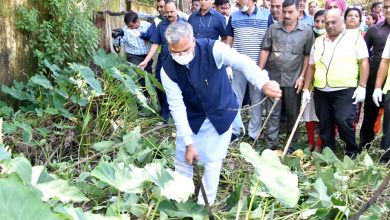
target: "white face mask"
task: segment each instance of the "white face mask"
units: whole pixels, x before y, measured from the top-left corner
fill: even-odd
[[[172,58],[179,64],[182,65],[186,65],[190,63],[193,59],[194,58],[194,54],[192,53],[187,53],[189,54],[181,55],[177,55],[171,54]]]
[[[249,10],[249,6],[245,4],[249,3],[247,2],[249,1],[245,1],[244,5],[240,7],[239,8],[240,11],[243,12],[247,12]]]
[[[238,9],[242,12],[247,12],[249,10],[249,6],[245,5],[240,8]]]

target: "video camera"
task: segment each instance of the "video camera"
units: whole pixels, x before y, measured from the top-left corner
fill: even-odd
[[[124,36],[124,30],[121,28],[116,29],[112,30],[112,34],[111,35],[113,39],[114,37],[114,41],[113,45],[114,49],[116,52],[117,53],[121,52],[120,51],[122,37]]]
[[[112,32],[112,36],[114,39],[119,37],[123,37],[124,35],[124,30],[121,28],[117,28],[119,29],[114,29]]]

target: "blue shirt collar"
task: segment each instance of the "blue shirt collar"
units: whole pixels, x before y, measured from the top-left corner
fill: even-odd
[[[212,8],[210,8],[210,9],[204,16],[208,15],[209,14],[214,15],[216,12],[216,10]],[[200,11],[199,9],[198,11],[194,12],[196,16],[201,16]]]

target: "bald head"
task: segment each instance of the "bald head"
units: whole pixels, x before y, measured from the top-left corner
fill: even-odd
[[[330,9],[326,11],[325,16],[325,27],[328,37],[332,39],[333,38],[335,39],[343,31],[344,27],[343,23],[343,19],[341,11],[338,9]]]

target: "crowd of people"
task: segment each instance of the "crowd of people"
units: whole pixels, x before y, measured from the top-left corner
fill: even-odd
[[[381,147],[387,151],[381,158],[382,163],[389,161],[390,155],[390,77],[386,79],[388,74],[390,57],[390,0],[373,3],[368,13],[359,5],[347,5],[344,0],[325,0],[325,9],[320,9],[316,1],[296,0],[264,0],[261,5],[254,0],[235,0],[235,7],[227,0],[192,0],[191,14],[187,15],[177,9],[175,0],[157,0],[158,16],[150,23],[140,21],[135,11],[125,15],[124,40],[128,61],[151,72],[152,57],[158,52],[158,60],[154,73],[166,91],[158,91],[162,118],[166,124],[171,116],[177,129],[175,169],[188,177],[192,177],[192,164],[195,159],[205,164],[205,173],[202,180],[205,186],[207,197],[212,204],[215,200],[222,161],[226,156],[229,143],[242,135],[243,126],[240,109],[248,97],[252,106],[249,112],[248,135],[250,139],[258,139],[262,123],[263,106],[269,116],[264,137],[267,148],[274,150],[279,148],[279,136],[282,118],[286,116],[286,126],[289,133],[293,133],[293,128],[302,108],[307,134],[307,146],[310,151],[321,152],[324,147],[335,149],[338,136],[346,143],[345,153],[353,159],[365,148],[369,147],[380,130],[383,117],[383,132]],[[359,143],[356,139],[356,127],[360,112],[364,112]],[[294,132],[291,144],[297,143],[299,132]],[[199,204],[204,202],[199,194]],[[264,105],[259,104],[266,97]]]

